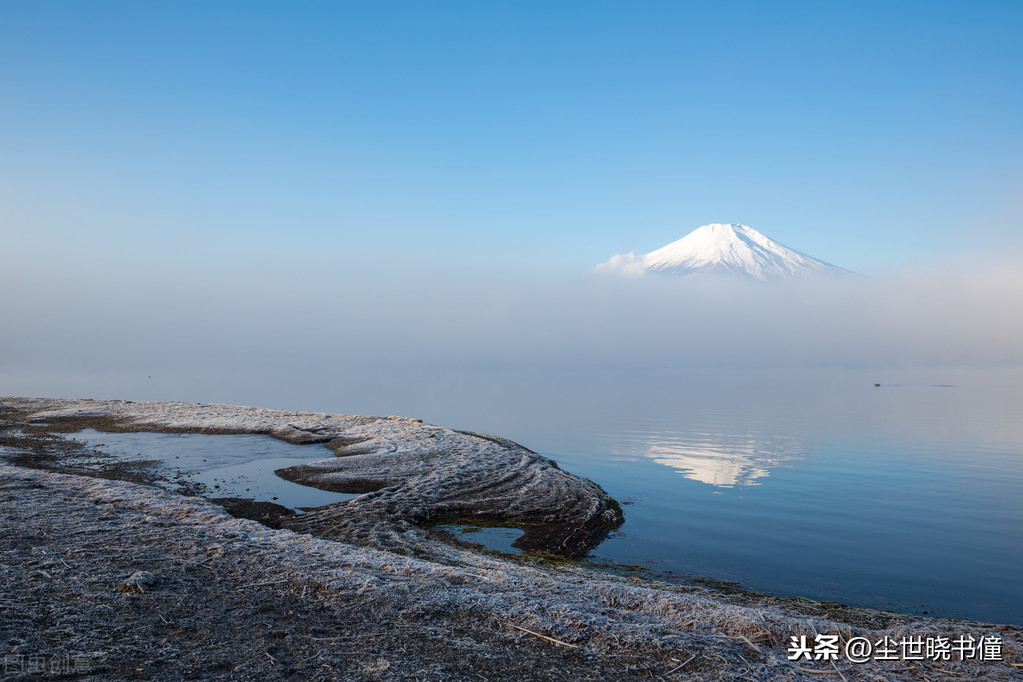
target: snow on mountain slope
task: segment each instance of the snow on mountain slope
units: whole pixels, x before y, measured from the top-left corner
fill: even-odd
[[[739,224],[709,224],[698,228],[684,237],[661,248],[644,255],[627,254],[617,255],[597,267],[598,271],[640,274],[649,272],[685,276],[706,273],[732,274],[762,280],[825,274],[850,275],[849,271],[800,253],[772,240],[750,227]]]

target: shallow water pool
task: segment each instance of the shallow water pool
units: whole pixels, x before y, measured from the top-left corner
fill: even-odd
[[[143,432],[111,433],[87,429],[70,435],[76,440],[122,461],[140,461],[157,460],[168,470],[175,482],[201,485],[208,497],[235,497],[275,503],[299,511],[353,498],[358,495],[329,492],[287,481],[274,473],[277,469],[334,457],[334,453],[320,445],[295,445],[262,434],[183,434]]]

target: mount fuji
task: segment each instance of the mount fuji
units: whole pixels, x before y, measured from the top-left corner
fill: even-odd
[[[596,271],[632,274],[655,273],[686,277],[707,274],[723,274],[763,280],[824,275],[855,275],[852,272],[801,253],[772,240],[751,227],[739,224],[709,224],[698,228],[684,237],[661,248],[643,255],[631,253],[617,255],[596,267]]]

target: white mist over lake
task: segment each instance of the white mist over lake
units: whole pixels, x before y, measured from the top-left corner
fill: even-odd
[[[306,264],[192,262],[187,268],[76,261],[38,275],[11,264],[3,273],[6,289],[18,292],[0,303],[5,332],[0,343],[0,381],[7,392],[235,402],[336,410],[340,401],[349,412],[399,412],[437,406],[437,394],[421,407],[404,396],[422,392],[424,380],[442,390],[451,375],[462,377],[452,389],[488,391],[487,372],[504,368],[555,375],[645,368],[683,370],[874,369],[892,371],[923,368],[1023,366],[1023,266],[998,260],[967,271],[949,268],[914,274],[838,281],[762,283],[530,273],[488,272],[482,268],[434,271],[391,266],[374,270],[365,263],[319,257]]]
[[[597,559],[649,565],[656,570],[737,580],[755,589],[877,607],[1006,621],[1023,612],[1023,596],[1010,574],[1023,558],[1023,419],[1023,270],[1010,261],[853,280],[771,284],[484,271],[481,267],[434,272],[313,257],[307,265],[193,263],[188,271],[76,262],[45,278],[9,267],[3,276],[20,293],[0,303],[5,332],[0,342],[0,394],[216,402],[342,413],[410,416],[445,426],[500,434],[554,458],[566,469],[594,479],[626,504],[626,526],[593,553]]]

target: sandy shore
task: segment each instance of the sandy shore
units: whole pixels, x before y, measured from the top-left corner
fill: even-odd
[[[525,519],[542,518],[549,528],[572,523],[613,525],[613,504],[594,483],[580,484],[540,457],[502,439],[452,432],[409,420],[347,417],[195,404],[1,399],[6,434],[0,445],[0,586],[0,663],[4,679],[557,679],[866,679],[1023,679],[1023,631],[1019,627],[911,617],[744,593],[730,594],[697,586],[661,584],[595,573],[566,562],[513,559],[467,550],[442,541],[430,532],[428,521],[488,508],[481,500],[506,499],[520,489],[544,499],[511,507]],[[375,490],[365,502],[322,513],[311,527],[273,528],[233,515],[204,498],[179,494],[147,484],[144,472],[115,467],[68,472],[75,460],[52,432],[77,420],[105,419],[121,428],[281,433],[288,427],[341,448],[356,446],[361,451],[334,459],[367,456],[355,469],[318,468],[365,481],[402,457],[420,461]],[[907,638],[998,638],[1002,660],[846,660],[788,660],[792,637],[806,636],[812,647],[817,635],[897,641]],[[477,477],[468,506],[440,493],[451,481],[431,470],[446,456],[481,478],[496,462],[516,459],[524,469],[493,482],[493,492]],[[408,489],[437,505],[425,514],[405,509],[402,495]],[[560,515],[546,508],[568,489],[587,492]],[[374,517],[333,532],[329,524],[352,522],[351,515]],[[472,469],[476,449],[489,464]]]

